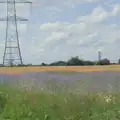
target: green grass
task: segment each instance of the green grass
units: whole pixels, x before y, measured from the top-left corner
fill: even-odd
[[[40,92],[28,91],[21,91],[17,89],[13,88],[9,86],[0,86],[0,120],[120,120],[120,94],[99,93],[78,94],[72,93],[55,93],[55,94],[39,91]]]

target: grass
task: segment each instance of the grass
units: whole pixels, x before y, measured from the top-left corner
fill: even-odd
[[[58,66],[54,66],[38,67],[33,67],[35,66],[31,67],[11,67],[13,68],[9,67],[0,67],[0,74],[11,74],[15,75],[16,74],[20,74],[32,72],[100,72],[111,71],[120,72],[120,65],[110,65],[108,66],[60,66],[56,67]]]
[[[22,91],[12,87],[8,86],[0,86],[0,120],[120,120],[120,94],[118,93],[114,94],[106,93],[90,93],[84,94],[78,93],[80,94],[70,93],[51,93],[40,91],[38,92],[22,90]]]
[[[37,84],[36,82],[35,86],[33,83],[28,80],[19,80],[17,84],[17,85],[4,85],[0,85],[0,120],[120,120],[120,93],[111,93],[107,92],[102,93],[94,92],[96,93],[90,92],[90,93],[86,91],[86,85],[85,83],[78,80],[74,82],[66,82],[58,83],[58,81],[51,79],[53,80],[46,81],[45,84]],[[55,71],[62,71],[64,68],[64,71],[71,71],[69,72],[75,71],[75,70],[80,72],[82,69],[84,72],[89,71],[91,72],[95,70],[104,71],[118,71],[120,70],[120,66],[101,66],[99,70],[99,66],[96,66],[92,67],[52,67],[52,70],[50,67],[46,67],[20,68],[15,67],[11,68],[0,68],[0,75],[3,69],[3,74],[12,74],[14,75],[32,71],[36,72],[36,71],[40,72],[41,71],[48,71],[51,69],[51,72]],[[64,73],[67,74],[66,72]]]

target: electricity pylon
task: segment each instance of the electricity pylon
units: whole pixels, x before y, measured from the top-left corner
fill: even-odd
[[[101,56],[102,57],[101,51],[98,51],[98,62],[102,61],[101,60]]]
[[[5,47],[3,59],[3,65],[6,66],[21,65],[23,64],[22,57],[20,49],[19,38],[17,23],[17,21],[28,21],[27,19],[23,18],[17,16],[16,11],[16,4],[21,4],[30,3],[32,2],[22,0],[18,1],[14,0],[6,0],[4,1],[0,1],[0,3],[7,4],[7,17],[5,18],[0,18],[0,21],[6,21],[6,34]]]

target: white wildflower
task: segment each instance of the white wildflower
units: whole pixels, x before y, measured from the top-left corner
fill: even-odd
[[[112,100],[111,96],[105,96],[104,98],[107,103],[110,103]]]

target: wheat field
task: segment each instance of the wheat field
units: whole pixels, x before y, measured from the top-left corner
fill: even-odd
[[[0,67],[0,74],[20,74],[32,72],[108,72],[106,71],[110,72],[114,71],[112,72],[120,72],[120,65],[110,65],[108,66],[48,66],[42,67],[44,66],[39,67],[35,66],[31,67]]]

